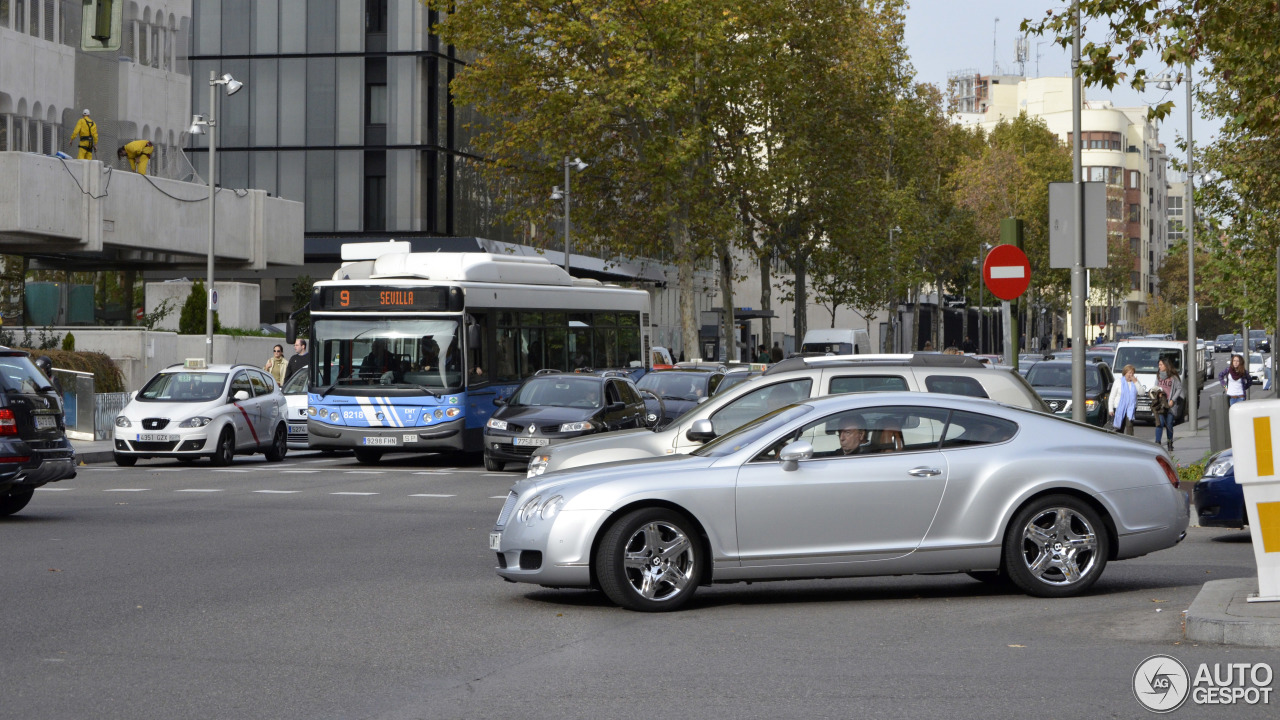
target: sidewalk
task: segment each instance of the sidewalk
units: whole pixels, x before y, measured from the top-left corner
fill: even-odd
[[[72,439],[71,443],[75,451],[78,464],[90,464],[109,463],[113,461],[113,444],[111,440],[94,441],[78,440]]]

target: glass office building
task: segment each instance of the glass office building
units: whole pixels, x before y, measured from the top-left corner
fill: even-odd
[[[496,221],[495,201],[479,178],[467,127],[474,119],[471,112],[450,102],[447,84],[461,64],[453,49],[428,32],[437,15],[417,0],[195,0],[191,62],[193,112],[208,114],[210,72],[229,73],[246,84],[239,94],[218,99],[218,184],[227,188],[259,187],[277,196],[304,202],[307,262],[333,262],[334,239],[369,240],[423,236],[511,239]],[[207,171],[207,136],[195,136],[187,149],[199,173]]]

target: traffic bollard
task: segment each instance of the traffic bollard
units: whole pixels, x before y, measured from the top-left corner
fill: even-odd
[[[1209,410],[1210,450],[1215,453],[1228,448],[1232,447],[1230,425],[1228,419],[1229,401],[1227,395],[1220,394],[1210,397]]]
[[[1233,450],[1236,481],[1242,488],[1258,574],[1258,593],[1247,598],[1249,602],[1280,602],[1280,475],[1278,471],[1276,450],[1280,448],[1280,400],[1257,400],[1235,404],[1229,411],[1231,433],[1235,441]]]

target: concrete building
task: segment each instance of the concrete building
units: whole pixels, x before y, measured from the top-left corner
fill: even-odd
[[[1111,322],[1122,331],[1144,313],[1148,297],[1156,292],[1156,272],[1168,246],[1168,157],[1158,134],[1158,126],[1147,118],[1147,107],[1120,108],[1105,100],[1089,100],[1086,95],[1081,115],[1083,180],[1108,182],[1108,229],[1112,237],[1126,238],[1135,257],[1128,294],[1112,309]],[[999,78],[1000,82],[987,84],[983,107],[980,112],[956,113],[956,122],[991,129],[1002,120],[1010,120],[1022,112],[1043,120],[1049,129],[1069,144],[1073,127],[1071,78],[1067,77],[1017,78]],[[1089,300],[1099,313],[1106,301],[1097,293]]]

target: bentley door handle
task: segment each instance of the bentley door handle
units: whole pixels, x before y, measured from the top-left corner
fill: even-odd
[[[928,477],[940,475],[942,472],[939,468],[922,467],[924,466],[914,468],[908,471],[910,475],[918,477]]]

